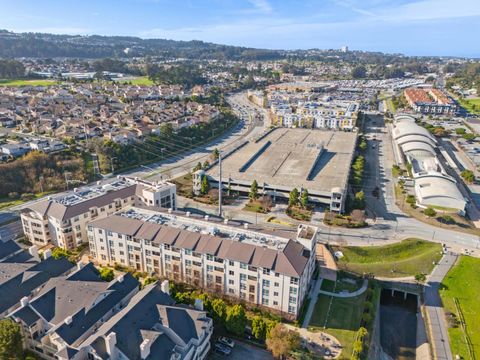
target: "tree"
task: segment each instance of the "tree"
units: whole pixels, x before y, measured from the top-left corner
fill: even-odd
[[[0,321],[0,359],[11,360],[17,359],[21,359],[23,354],[22,339],[20,327],[16,322],[10,319],[4,319]]]
[[[297,349],[300,345],[300,336],[297,332],[289,330],[282,324],[277,324],[270,332],[270,333],[266,340],[267,348],[270,352],[271,351],[274,358],[280,358],[289,355],[293,350]]]
[[[227,330],[237,335],[241,335],[244,331],[247,324],[247,319],[244,308],[240,305],[237,304],[232,306],[227,309],[226,320],[225,324]]]
[[[256,339],[263,340],[265,340],[266,336],[266,324],[263,318],[262,317],[257,315],[252,320],[252,333]]]
[[[470,184],[474,182],[475,180],[475,176],[473,172],[474,171],[468,170],[463,170],[461,173],[461,175],[465,182],[469,183]]]
[[[205,170],[209,168],[208,167],[210,166],[210,163],[207,161],[205,161],[202,168]]]
[[[207,176],[205,174],[202,178],[201,185],[201,189],[200,191],[202,195],[207,195],[210,188],[210,184]]]
[[[459,135],[464,135],[466,133],[466,129],[464,128],[456,128],[455,131],[456,134]]]
[[[300,203],[302,207],[303,208],[307,208],[308,204],[309,198],[308,190],[306,189],[302,189],[301,195],[300,198]]]
[[[427,207],[424,211],[424,214],[429,217],[433,217],[436,216],[437,212],[431,207]]]
[[[191,170],[194,172],[195,172],[202,169],[202,165],[201,162],[197,162],[197,163],[193,169]]]
[[[363,190],[355,193],[354,202],[353,206],[354,206],[355,209],[364,209],[365,207],[365,203],[366,199],[364,191]]]
[[[256,180],[253,180],[250,190],[249,195],[250,200],[253,201],[257,199],[258,197],[258,184]]]
[[[51,254],[54,259],[58,259],[62,257],[68,258],[69,254],[68,253],[65,249],[58,247],[57,247],[52,250],[52,254]]]
[[[358,79],[365,78],[367,75],[367,71],[364,65],[357,65],[352,69],[352,73],[351,74],[354,79]]]
[[[289,195],[289,206],[294,206],[298,205],[299,201],[299,191],[295,188],[293,189],[292,189]]]
[[[475,139],[476,137],[477,136],[471,133],[467,133],[463,135],[463,138],[468,141],[471,141]]]
[[[226,316],[227,312],[227,306],[224,300],[216,298],[211,301],[212,314],[214,318],[218,321],[225,321]]]
[[[220,155],[220,153],[218,149],[219,148],[215,148],[212,152],[212,157],[214,161],[218,160]]]
[[[113,280],[114,278],[114,273],[112,269],[110,268],[101,268],[100,273],[100,275],[101,279],[107,282],[109,282]]]

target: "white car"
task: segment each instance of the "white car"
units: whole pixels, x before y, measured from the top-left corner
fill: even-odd
[[[235,342],[231,339],[226,337],[220,337],[216,340],[220,343],[229,346],[231,348],[233,348],[235,346]]]

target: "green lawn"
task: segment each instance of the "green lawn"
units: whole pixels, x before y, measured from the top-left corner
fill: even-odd
[[[331,308],[330,303],[332,297],[325,295],[319,295],[309,326],[310,330],[324,331],[330,334],[339,340],[343,347],[342,353],[339,359],[349,359],[351,356],[356,333],[359,328],[363,310],[366,294],[365,293],[357,297],[351,298],[333,298]],[[329,307],[330,311],[325,329],[323,329],[326,319]]]
[[[155,85],[153,81],[151,81],[147,76],[143,76],[141,77],[137,77],[130,80],[120,80],[117,82],[122,83],[130,83],[133,85],[139,85],[150,86]]]
[[[17,199],[5,198],[0,198],[0,210],[3,209],[22,204],[22,203],[33,200],[38,199],[51,193],[53,193],[51,191],[35,194],[30,198],[25,199],[15,198]]]
[[[420,273],[429,274],[433,268],[433,262],[438,262],[441,257],[441,245],[423,240],[411,238],[402,241],[402,242],[384,246],[356,247],[333,247],[333,251],[342,251],[344,257],[338,261],[339,268],[360,274],[368,273],[372,273],[376,276],[387,277],[400,277],[413,276]]]
[[[471,113],[476,114],[480,114],[480,98],[470,98],[472,99],[467,99],[459,100],[459,101],[463,107],[469,111]]]
[[[466,333],[471,342],[474,354],[476,357],[480,356],[480,303],[479,299],[480,293],[480,259],[470,257],[462,256],[459,261],[450,271],[442,283],[442,287],[440,293],[446,311],[457,315],[458,320],[460,317],[454,303],[454,298],[457,299],[466,324]],[[463,359],[470,359],[469,353],[461,325],[448,329],[453,356],[458,354]]]
[[[29,80],[22,79],[16,80],[1,79],[0,82],[0,86],[46,86],[58,84],[58,81],[54,80],[45,79]]]

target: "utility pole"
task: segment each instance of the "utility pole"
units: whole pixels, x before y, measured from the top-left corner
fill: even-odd
[[[222,166],[221,159],[221,155],[220,151],[218,155],[219,173],[219,186],[218,184],[219,192],[219,215],[221,218],[222,214]]]

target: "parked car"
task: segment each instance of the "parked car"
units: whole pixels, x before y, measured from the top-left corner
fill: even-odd
[[[220,337],[216,340],[220,343],[230,347],[230,348],[234,348],[235,344],[235,343],[232,339],[225,337]]]
[[[222,354],[223,355],[229,355],[231,352],[231,348],[221,343],[217,342],[214,345],[214,350],[217,352]]]

